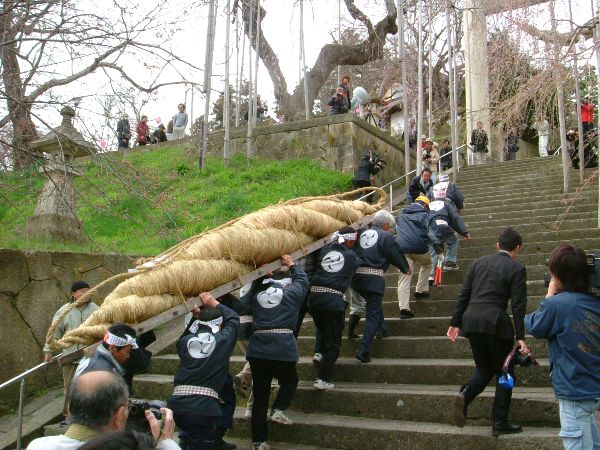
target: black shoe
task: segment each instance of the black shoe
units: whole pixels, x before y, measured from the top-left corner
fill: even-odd
[[[349,332],[347,336],[350,339],[359,339],[360,337],[360,335],[357,335],[357,334],[353,332]]]
[[[355,356],[355,358],[359,360],[362,363],[367,363],[371,362],[371,358],[370,358],[369,354],[365,354],[357,353]]]
[[[357,339],[361,337],[355,333],[355,329],[358,324],[360,320],[360,316],[359,316],[355,314],[350,314],[348,317],[348,335],[347,333],[348,338],[353,339]]]
[[[522,428],[519,424],[506,421],[496,421],[492,427],[492,436],[498,436],[506,434],[514,434],[522,432]]]
[[[215,444],[214,449],[217,450],[233,450],[237,448],[238,447],[234,444],[228,443],[222,439],[220,440],[215,441]]]
[[[433,286],[434,286],[434,278],[430,277],[428,281],[428,283],[430,287]]]
[[[461,428],[465,426],[466,422],[466,401],[464,391],[461,391],[455,396],[453,406],[453,418],[455,425]]]
[[[415,317],[415,315],[409,310],[401,310],[400,313],[400,318],[403,319],[410,319]]]
[[[69,425],[67,421],[67,419],[65,419],[60,422],[59,421],[59,426],[62,427],[67,427]]]
[[[428,298],[430,296],[429,292],[415,292],[415,298],[418,299]]]
[[[446,261],[444,264],[443,270],[446,271],[456,271],[460,269],[456,262],[450,261]]]

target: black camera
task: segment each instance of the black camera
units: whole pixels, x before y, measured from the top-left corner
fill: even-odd
[[[589,254],[585,256],[587,256],[587,265],[588,287],[588,292],[596,296],[600,296],[600,257],[596,257],[595,255]],[[549,272],[545,272],[543,278],[544,283],[544,287],[548,287],[551,279],[551,275]],[[548,260],[546,260],[546,265],[548,264]]]
[[[156,419],[160,421],[162,417],[161,408],[166,407],[166,403],[159,400],[153,400],[149,401],[137,399],[130,399],[130,407],[127,425],[127,429],[146,433],[150,431],[150,427],[144,411],[149,410],[152,412]]]

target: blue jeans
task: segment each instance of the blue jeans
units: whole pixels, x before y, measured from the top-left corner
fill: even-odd
[[[600,400],[590,400],[574,401],[558,398],[559,404],[561,430],[559,434],[562,438],[565,450],[600,450],[600,433],[597,421],[594,414],[596,409],[600,408]]]
[[[373,339],[379,329],[385,329],[384,320],[384,316],[382,306],[383,295],[365,291],[357,291],[366,299],[366,315],[365,330],[360,345],[359,352],[361,355],[365,355],[369,354]]]
[[[445,258],[445,261],[457,262],[459,243],[455,233],[442,241],[447,247]],[[431,276],[433,277],[435,274],[435,270],[437,266],[438,260],[437,255],[434,250],[432,245],[429,245],[430,253],[432,257],[432,263]]]

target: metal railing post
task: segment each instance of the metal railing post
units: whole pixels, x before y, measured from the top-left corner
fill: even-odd
[[[389,191],[390,207],[390,211],[392,211],[393,205],[393,194],[392,185],[389,186]]]
[[[26,381],[24,377],[20,382],[19,403],[17,422],[16,449],[21,450],[22,446],[22,431],[23,419],[24,401],[25,385]]]

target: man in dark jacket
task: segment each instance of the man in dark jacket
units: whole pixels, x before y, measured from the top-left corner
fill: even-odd
[[[462,235],[465,239],[470,240],[471,236],[465,223],[452,202],[446,200],[446,186],[442,183],[438,183],[433,188],[433,195],[434,199],[429,206],[434,231],[437,238],[441,244],[446,244],[448,247],[444,263],[444,270],[458,270],[460,266],[457,265],[459,242],[455,233]],[[437,252],[431,247],[432,267],[430,280],[433,280],[434,272],[438,262]]]
[[[488,145],[488,137],[486,132],[483,128],[483,122],[479,121],[477,123],[477,128],[472,131],[471,136],[470,145],[472,146],[473,162],[474,165],[485,164],[487,158],[486,154],[489,152]]]
[[[117,126],[117,130],[118,148],[129,148],[129,143],[131,136],[131,132],[130,125],[128,119],[128,114],[123,114],[122,118],[118,121]]]
[[[428,246],[433,245],[440,254],[442,250],[431,226],[431,217],[429,213],[429,198],[420,195],[413,203],[399,213],[396,222],[397,239],[411,269],[411,274],[403,274],[399,277],[397,293],[401,319],[409,319],[415,317],[410,308],[410,286],[415,263],[420,266],[415,295],[417,299],[429,297],[429,288],[428,279],[431,268],[432,262]]]
[[[415,176],[409,185],[407,197],[409,204],[413,203],[420,194],[426,196],[433,184],[431,179],[432,173],[430,169],[424,168],[420,176]]]
[[[349,104],[344,96],[343,88],[339,87],[336,90],[336,91],[327,104],[332,108],[329,115],[333,115],[344,114],[349,110]]]
[[[361,161],[359,162],[356,176],[353,182],[354,189],[365,187],[370,187],[372,184],[372,179],[378,172],[384,168],[385,162],[379,158],[377,154],[372,150],[366,150]],[[372,203],[373,199],[373,195],[369,195],[366,200],[367,202]]]
[[[493,436],[522,432],[521,426],[507,421],[513,390],[503,387],[499,382],[505,357],[512,351],[515,335],[522,354],[528,354],[529,350],[524,340],[525,333],[524,320],[527,300],[526,269],[516,260],[521,250],[522,238],[513,228],[507,228],[500,234],[497,245],[498,253],[478,258],[469,268],[451,320],[447,335],[454,343],[461,334],[469,339],[476,367],[474,375],[461,389],[454,402],[454,422],[462,428],[466,422],[467,407],[477,395],[481,393],[494,376],[496,376],[496,389],[492,412],[493,421],[492,432]],[[513,321],[508,314],[507,309],[509,299],[511,303]],[[514,378],[514,372],[512,367],[509,372]]]
[[[352,288],[358,292],[366,301],[366,318],[365,331],[355,358],[364,363],[371,362],[370,353],[371,345],[377,331],[382,327],[384,319],[382,304],[383,297],[385,290],[385,281],[384,274],[391,264],[398,268],[402,273],[410,273],[410,267],[397,241],[388,230],[395,225],[395,219],[388,211],[380,210],[373,217],[373,226],[361,233],[356,251],[361,260],[361,265],[356,271],[352,281]]]
[[[185,432],[189,448],[214,448],[216,437],[216,419],[222,415],[222,408],[219,402],[219,395],[229,377],[229,360],[237,339],[239,324],[239,317],[234,311],[220,303],[209,293],[201,293],[202,309],[196,307],[193,311],[194,319],[189,324],[177,343],[177,349],[180,360],[180,365],[174,377],[174,392],[168,399],[168,407],[172,409],[177,426]],[[222,323],[220,327],[210,322],[222,317]]]
[[[263,279],[263,284],[253,293],[250,303],[252,310],[254,332],[250,338],[246,357],[250,364],[253,378],[253,386],[252,390],[254,398],[251,423],[253,444],[255,448],[268,448],[265,443],[268,437],[267,416],[272,379],[276,376],[281,387],[273,404],[269,420],[286,425],[293,424],[284,412],[291,404],[297,388],[298,378],[296,367],[299,356],[297,342],[292,331],[297,324],[298,312],[309,288],[308,277],[302,269],[297,268],[289,255],[283,255],[281,259],[282,265],[289,268],[291,275],[291,284],[283,284],[279,280]]]
[[[446,200],[451,201],[458,211],[460,213],[464,208],[464,195],[458,186],[453,182],[449,181],[449,175],[445,174],[441,174],[439,178],[438,183],[441,187],[445,187],[446,196]],[[428,193],[428,197],[432,200],[434,199],[433,194],[433,185]]]
[[[333,235],[332,243],[322,249],[319,253],[317,268],[313,277],[308,300],[309,310],[313,318],[317,330],[314,360],[319,368],[318,377],[313,385],[316,390],[332,390],[334,386],[331,381],[334,365],[339,356],[344,325],[346,304],[344,300],[344,295],[350,284],[352,276],[360,264],[360,257],[352,250],[357,238],[357,232],[352,227],[345,227]]]
[[[94,371],[109,371],[124,377],[126,372],[122,366],[130,357],[132,350],[139,348],[136,339],[136,332],[133,328],[126,324],[114,324],[109,327],[101,343],[96,350],[95,354],[89,359],[83,358],[79,364],[75,376]]]

